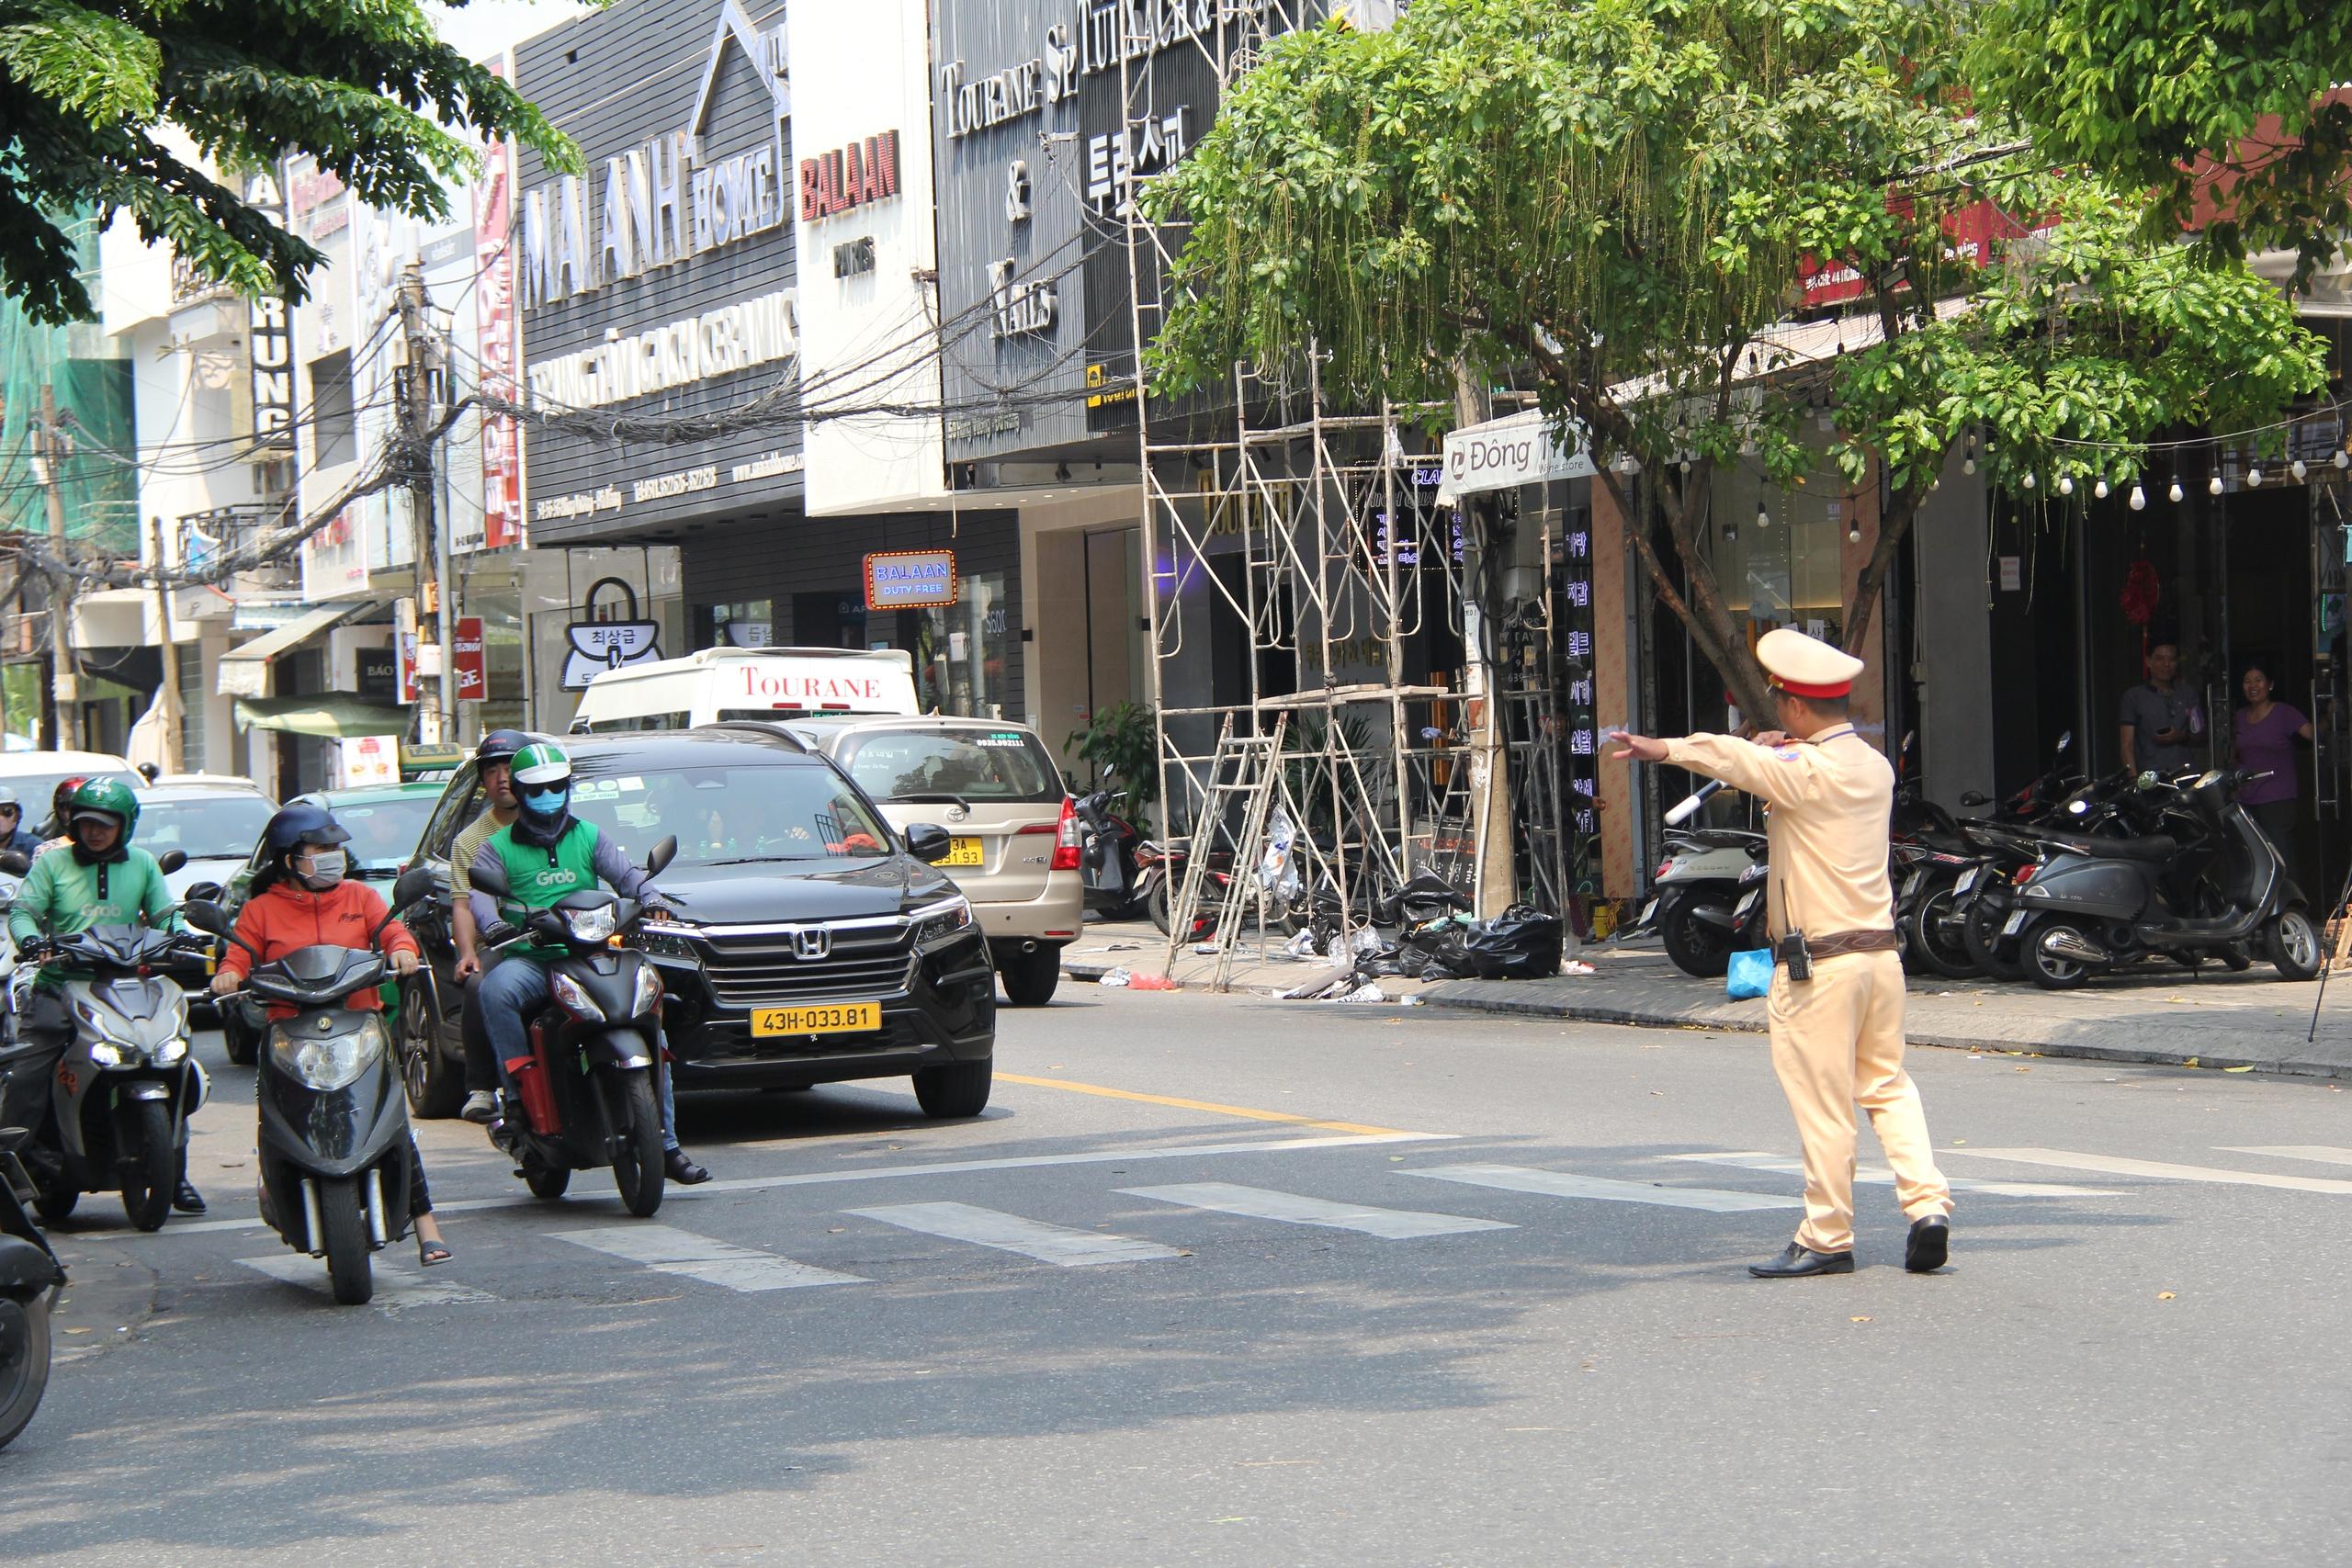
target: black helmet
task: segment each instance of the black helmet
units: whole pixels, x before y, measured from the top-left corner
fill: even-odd
[[[301,845],[330,847],[349,841],[350,834],[336,823],[329,808],[320,805],[299,802],[283,807],[272,816],[265,829],[264,841],[274,859],[282,859]]]
[[[511,762],[514,756],[530,743],[530,737],[523,732],[508,728],[488,731],[478,744],[474,755],[477,765]]]

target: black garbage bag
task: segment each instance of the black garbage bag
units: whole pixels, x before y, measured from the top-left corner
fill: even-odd
[[[1565,943],[1562,919],[1525,905],[1514,905],[1500,917],[1470,926],[1464,947],[1469,968],[1479,979],[1551,978],[1560,973]]]

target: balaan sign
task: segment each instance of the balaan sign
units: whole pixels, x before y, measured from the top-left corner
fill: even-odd
[[[737,0],[726,0],[711,43],[701,91],[689,123],[605,160],[601,172],[562,177],[526,193],[521,217],[523,306],[533,310],[582,295],[783,227],[790,216],[783,125],[790,111],[789,90],[774,66],[777,48],[753,30]],[[774,102],[766,140],[747,148],[718,153],[704,146],[703,136],[730,43],[754,63]]]

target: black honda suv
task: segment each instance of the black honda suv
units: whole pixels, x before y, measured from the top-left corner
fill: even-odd
[[[571,809],[641,864],[657,840],[674,836],[680,848],[655,886],[672,910],[650,914],[627,941],[644,949],[665,982],[664,1024],[679,1089],[799,1088],[832,1081],[911,1075],[922,1109],[935,1117],[977,1115],[989,1098],[996,1006],[994,975],[983,934],[953,881],[926,862],[952,852],[946,832],[916,827],[902,840],[844,772],[786,737],[712,729],[561,739],[575,766]],[[449,921],[448,859],[457,837],[485,807],[471,762],[456,773],[426,827],[418,852],[434,874],[438,897],[406,917],[426,953],[426,966],[403,986],[401,1034],[411,1101],[420,1116],[449,1116],[462,1098],[461,1007]]]

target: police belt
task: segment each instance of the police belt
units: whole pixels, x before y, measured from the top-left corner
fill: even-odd
[[[1897,951],[1900,945],[1899,934],[1892,929],[1829,932],[1819,935],[1807,933],[1804,939],[1810,956],[1816,961],[1854,953]]]

